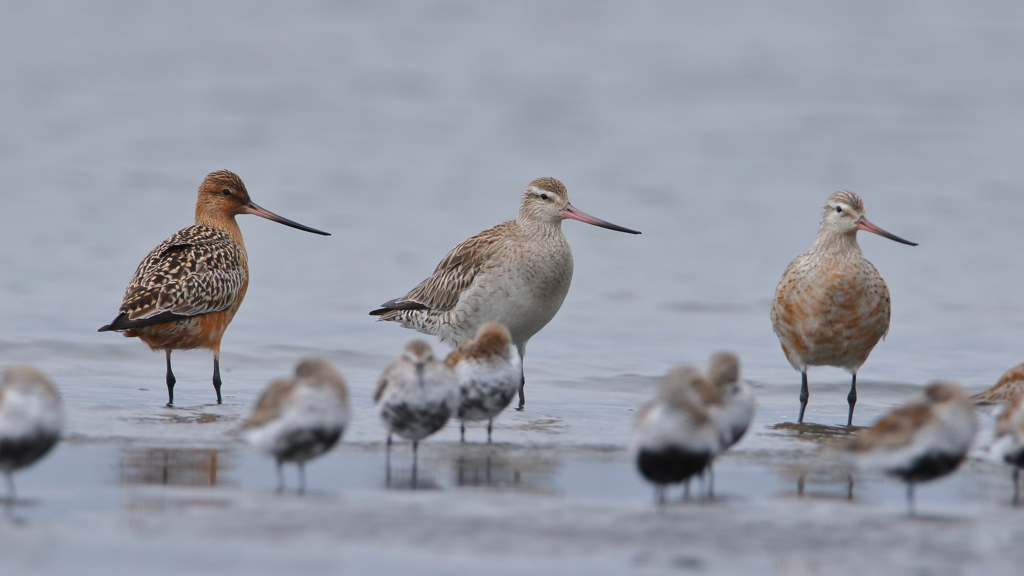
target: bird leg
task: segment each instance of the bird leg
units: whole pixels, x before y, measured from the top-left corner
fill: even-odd
[[[214,362],[213,385],[215,389],[218,404],[222,404],[221,387],[222,383],[220,374],[219,363],[219,354],[215,354],[214,358]]]
[[[487,433],[488,431],[488,439],[487,441],[489,445],[491,442],[491,438],[493,419],[489,419],[488,422]]]
[[[913,481],[908,482],[907,491],[908,516],[913,517],[916,515],[915,504],[914,485]]]
[[[5,478],[7,486],[8,504],[12,506],[14,504],[16,497],[15,487],[13,477],[13,471],[7,470],[5,473]]]
[[[305,494],[305,478],[304,461],[300,461],[298,463],[299,485],[298,494]]]
[[[417,474],[418,452],[418,441],[414,440],[413,443],[413,453],[412,476],[412,488],[415,489],[417,484]]]
[[[523,411],[525,406],[525,396],[524,392],[525,384],[525,371],[521,377],[521,382],[519,390],[519,404],[516,410],[519,411]]]
[[[1015,466],[1013,472],[1012,477],[1014,488],[1014,494],[1012,504],[1015,505],[1019,505],[1020,501],[1020,484],[1019,480],[1020,474],[1020,468]]]
[[[277,458],[277,464],[276,462],[277,469],[278,485],[277,490],[278,495],[284,492],[284,481],[283,464],[283,460]]]
[[[167,406],[173,406],[173,390],[176,380],[173,374],[171,366],[171,350],[166,350],[166,383],[168,391],[168,401]]]
[[[802,382],[800,394],[799,398],[801,403],[800,411],[798,419],[798,423],[802,423],[804,417],[805,411],[809,397],[808,383],[806,369],[801,372]]]
[[[460,421],[460,441],[465,444],[465,425],[463,421]]]
[[[847,398],[849,406],[849,411],[847,427],[852,426],[852,419],[855,405],[857,400],[856,381],[856,372],[854,372],[852,376],[852,382],[850,391]]]

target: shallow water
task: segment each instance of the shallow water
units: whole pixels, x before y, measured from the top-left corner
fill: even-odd
[[[1014,248],[1024,201],[1020,131],[1024,6],[1000,2],[717,3],[533,2],[483,4],[463,1],[124,4],[57,0],[3,8],[0,24],[0,257],[0,362],[36,362],[59,384],[68,411],[66,443],[19,478],[15,521],[0,522],[0,572],[95,573],[130,567],[140,574],[376,571],[620,573],[624,571],[800,574],[881,572],[893,567],[925,573],[999,573],[1020,562],[1021,512],[1010,507],[1009,471],[983,457],[992,422],[986,416],[975,456],[958,474],[919,489],[920,520],[903,518],[903,486],[871,475],[854,475],[854,503],[849,503],[849,476],[819,463],[817,449],[845,420],[848,375],[834,369],[812,369],[808,420],[827,428],[779,427],[796,417],[798,377],[782,356],[768,319],[768,304],[781,272],[813,240],[822,201],[841,187],[861,193],[873,223],[922,245],[912,248],[863,234],[860,244],[891,287],[892,329],[860,372],[856,424],[867,425],[934,377],[950,377],[978,391],[1021,360],[1023,253]],[[387,488],[382,436],[369,399],[376,377],[413,333],[368,318],[367,311],[413,287],[457,241],[515,215],[522,187],[544,174],[563,179],[579,209],[644,232],[636,238],[567,221],[576,264],[573,286],[559,315],[529,343],[527,412],[501,415],[493,447],[460,445],[453,425],[426,442],[413,491],[406,445],[393,453],[394,491]],[[252,218],[241,219],[252,266],[249,292],[222,345],[226,405],[211,406],[210,357],[204,352],[174,353],[178,408],[164,408],[163,359],[137,342],[94,331],[114,317],[125,283],[146,251],[191,221],[195,188],[206,173],[222,167],[239,172],[259,205],[335,235],[322,238]],[[719,348],[738,352],[760,402],[756,425],[735,451],[716,466],[716,502],[675,505],[658,516],[624,449],[632,415],[675,362],[700,363]],[[342,447],[309,466],[310,495],[273,495],[273,467],[231,436],[265,384],[311,353],[329,357],[349,379],[356,417]]]

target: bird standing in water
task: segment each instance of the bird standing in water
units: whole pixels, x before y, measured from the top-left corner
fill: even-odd
[[[473,336],[480,325],[489,321],[501,323],[507,327],[522,360],[529,340],[555,316],[566,296],[572,279],[573,263],[571,250],[561,230],[562,220],[573,219],[617,231],[636,234],[640,232],[609,223],[584,213],[570,204],[566,187],[557,179],[546,177],[532,181],[523,193],[518,217],[475,235],[454,247],[436,267],[432,275],[402,297],[387,302],[370,314],[421,332],[440,336],[442,340],[453,345]],[[525,407],[525,376],[520,383],[518,411]]]
[[[207,348],[214,353],[213,383],[218,404],[222,403],[219,358],[222,335],[243,301],[248,285],[247,256],[240,229],[234,217],[241,214],[253,214],[298,229],[322,235],[330,234],[297,223],[265,210],[252,202],[241,179],[231,171],[221,170],[209,174],[199,187],[195,215],[195,224],[178,232],[152,250],[140,264],[127,288],[117,317],[98,331],[118,331],[129,337],[138,337],[152,349],[165,351],[168,406],[173,405],[173,389],[176,381],[171,366],[171,351]]]
[[[11,365],[4,373],[0,385],[0,471],[5,473],[8,486],[8,503],[13,504],[15,500],[14,471],[32,464],[46,454],[57,442],[63,429],[63,411],[56,387],[42,372],[30,365]]]
[[[874,266],[863,256],[856,237],[857,230],[864,230],[904,244],[917,245],[878,228],[864,217],[864,204],[860,197],[850,191],[840,191],[831,195],[823,209],[819,231],[810,250],[792,261],[785,271],[777,288],[771,310],[771,321],[787,359],[802,376],[799,422],[803,420],[809,396],[807,374],[807,366],[833,366],[846,369],[853,375],[848,399],[849,410],[847,426],[851,426],[856,399],[856,373],[877,343],[888,331],[891,311],[888,288]]]

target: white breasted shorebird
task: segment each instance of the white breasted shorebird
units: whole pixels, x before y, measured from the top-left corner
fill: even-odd
[[[320,358],[306,358],[297,365],[294,378],[277,380],[270,384],[260,397],[253,413],[243,427],[244,438],[258,449],[277,460],[278,492],[284,491],[283,463],[290,462],[297,463],[299,474],[299,493],[305,492],[304,463],[329,451],[339,440],[347,427],[350,417],[347,387],[343,378],[329,362]]]
[[[437,266],[432,275],[402,297],[389,301],[370,313],[388,321],[397,321],[404,327],[439,336],[452,345],[472,336],[480,325],[490,320],[507,326],[522,360],[529,340],[555,316],[568,292],[573,272],[572,252],[561,230],[563,219],[573,219],[613,230],[634,234],[641,233],[585,214],[570,204],[566,187],[556,179],[547,177],[533,180],[523,193],[518,217],[473,236],[454,247]],[[519,390],[519,411],[525,406],[524,379]]]
[[[1012,478],[1014,486],[1013,504],[1020,504],[1020,471],[1024,466],[1024,390],[1006,399],[1006,403],[996,422],[994,433],[994,441],[990,450],[1008,464],[1013,466]]]
[[[723,449],[722,436],[717,423],[708,409],[701,390],[711,387],[700,372],[692,366],[684,365],[673,368],[663,380],[655,398],[639,411],[634,422],[631,446],[640,473],[656,486],[656,497],[659,504],[664,504],[666,486],[689,480],[694,475],[703,472]]]
[[[738,356],[728,352],[718,352],[710,358],[707,380],[712,387],[712,394],[705,396],[705,403],[717,422],[722,441],[722,451],[737,443],[743,437],[754,417],[756,406],[756,401],[752,389],[748,383],[740,378],[740,366]]]
[[[1010,369],[1003,374],[994,385],[984,392],[974,395],[971,399],[976,405],[983,406],[990,406],[1004,403],[1015,397],[1024,394],[1024,362]]]
[[[208,174],[199,188],[195,214],[195,225],[181,230],[153,249],[140,264],[127,288],[117,317],[98,331],[118,331],[129,337],[138,337],[152,349],[166,351],[166,383],[168,391],[168,406],[173,405],[173,389],[176,381],[171,368],[172,350],[210,349],[214,355],[213,383],[218,405],[222,402],[219,360],[221,338],[244,298],[248,284],[247,256],[240,229],[234,217],[241,214],[252,214],[305,231],[323,235],[329,234],[297,223],[267,211],[252,202],[241,179],[231,171],[221,170]]]
[[[962,463],[973,443],[978,425],[973,405],[964,390],[957,384],[946,381],[936,381],[925,388],[923,401],[912,402],[894,410],[868,429],[864,429],[844,443],[844,448],[854,454],[860,466],[870,469],[879,469],[889,475],[898,477],[907,483],[907,499],[909,514],[914,515],[914,487],[917,482],[928,481],[951,473]]]
[[[888,332],[890,317],[890,298],[887,286],[873,265],[863,255],[856,239],[857,230],[864,230],[904,244],[917,245],[878,228],[864,217],[864,204],[860,197],[850,191],[840,191],[831,195],[823,209],[819,231],[810,250],[792,261],[785,271],[776,290],[771,310],[773,328],[791,365],[801,373],[800,411],[798,422],[802,423],[809,396],[807,377],[807,366],[834,366],[848,370],[853,376],[848,398],[849,412],[847,426],[851,426],[856,398],[856,374],[876,344]]]
[[[8,503],[13,504],[16,496],[13,475],[14,471],[32,464],[46,454],[57,443],[63,428],[63,412],[57,390],[51,381],[39,370],[29,365],[12,365],[6,370],[0,383],[0,471],[4,472],[7,481]]]
[[[446,364],[435,357],[430,346],[422,340],[413,340],[407,344],[398,359],[382,374],[374,394],[374,401],[388,430],[387,444],[390,451],[392,432],[413,442],[414,466],[419,441],[441,429],[458,408],[459,388],[455,374]]]
[[[446,364],[454,370],[460,386],[459,406],[456,415],[460,422],[461,441],[465,441],[465,422],[487,420],[488,443],[491,442],[493,419],[508,406],[519,389],[522,378],[522,364],[507,328],[497,322],[486,322],[479,327],[475,338],[463,340],[447,357]]]

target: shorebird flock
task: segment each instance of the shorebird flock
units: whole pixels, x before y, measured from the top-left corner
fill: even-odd
[[[492,442],[493,423],[518,394],[518,410],[525,410],[524,358],[528,341],[555,317],[567,295],[573,272],[572,252],[560,226],[566,218],[629,234],[641,233],[591,216],[571,205],[566,187],[553,177],[533,180],[522,194],[518,216],[459,243],[441,260],[430,276],[400,298],[387,301],[369,314],[439,338],[454,348],[442,357],[425,340],[411,340],[381,376],[373,396],[386,438],[388,471],[393,435],[412,442],[414,479],[418,444],[454,419],[460,421],[460,441],[465,442],[465,422],[487,421],[487,444]],[[209,174],[199,186],[194,225],[181,230],[153,249],[136,268],[114,320],[99,329],[137,338],[166,355],[167,406],[173,406],[176,380],[171,367],[171,351],[206,348],[214,354],[213,384],[217,403],[221,404],[220,343],[248,288],[248,257],[235,216],[252,214],[314,234],[330,235],[284,218],[253,204],[240,177],[222,169]],[[889,329],[891,311],[888,287],[856,243],[861,229],[909,246],[917,245],[879,228],[866,219],[864,201],[851,191],[840,191],[827,198],[814,244],[785,269],[771,304],[770,318],[786,359],[801,375],[798,424],[803,422],[809,398],[808,366],[835,366],[851,372],[847,425],[853,433],[857,372]],[[829,449],[857,466],[878,470],[907,482],[907,505],[913,514],[914,484],[950,474],[964,461],[978,431],[975,407],[1001,407],[990,452],[1013,467],[1014,504],[1020,500],[1020,470],[1024,465],[1024,367],[1023,363],[1007,372],[990,390],[970,398],[959,385],[942,380],[925,387],[923,399],[911,401]],[[740,360],[733,353],[713,354],[706,373],[690,365],[675,366],[665,376],[654,398],[637,412],[630,444],[638,472],[655,486],[657,502],[664,504],[669,487],[707,476],[708,496],[713,494],[712,462],[743,438],[755,415],[754,389],[740,375]],[[279,492],[284,490],[283,464],[295,463],[299,470],[299,493],[305,490],[304,464],[334,448],[350,424],[349,392],[344,377],[325,359],[309,358],[299,361],[292,377],[271,382],[238,434],[277,462]],[[14,499],[13,472],[42,458],[58,441],[64,424],[58,389],[37,369],[24,365],[9,366],[0,381],[0,468],[7,478],[9,501]]]

